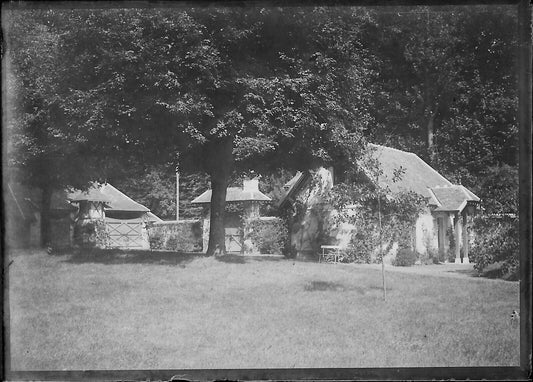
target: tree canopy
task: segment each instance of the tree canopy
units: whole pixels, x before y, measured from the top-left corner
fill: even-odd
[[[210,254],[224,250],[223,215],[226,189],[234,173],[252,169],[265,174],[277,169],[297,170],[340,163],[353,167],[367,140],[418,153],[451,180],[469,186],[483,198],[486,188],[481,181],[488,171],[503,171],[512,176],[517,165],[516,80],[514,73],[516,29],[516,15],[511,7],[386,7],[377,9],[339,6],[327,7],[285,7],[233,6],[227,7],[92,9],[11,10],[3,13],[6,44],[7,123],[6,127],[9,174],[43,189],[43,195],[67,185],[83,186],[90,180],[103,180],[146,179],[138,184],[139,193],[153,181],[162,186],[148,205],[169,196],[175,184],[167,179],[177,164],[177,153],[181,153],[180,166],[183,172],[202,171],[208,175],[212,189]],[[159,204],[163,211],[172,207]]]

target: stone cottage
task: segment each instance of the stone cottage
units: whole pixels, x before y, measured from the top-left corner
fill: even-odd
[[[260,218],[260,203],[272,201],[269,197],[263,194],[259,189],[259,183],[258,179],[248,179],[243,181],[243,187],[228,187],[226,196],[227,210],[225,216],[225,244],[227,252],[244,252],[244,238],[247,221]],[[205,252],[208,246],[210,223],[210,212],[211,190],[207,190],[192,201],[193,204],[200,204],[204,206],[203,217],[203,247]]]
[[[437,250],[441,256],[449,252],[452,241],[456,263],[469,263],[468,257],[470,237],[469,224],[481,200],[464,186],[453,184],[415,154],[385,146],[370,144],[365,159],[371,159],[379,169],[378,184],[383,187],[387,187],[392,193],[403,191],[411,191],[423,197],[426,202],[424,212],[420,213],[412,230],[414,237],[414,250],[421,254]],[[282,209],[291,208],[297,202],[304,205],[305,211],[291,227],[291,243],[300,256],[315,256],[322,243],[317,241],[323,240],[320,233],[325,217],[321,195],[331,189],[336,180],[333,169],[318,168],[314,171],[298,172],[285,186],[285,193],[279,204]],[[343,224],[331,232],[338,246],[346,248],[350,240],[352,227],[348,224]],[[400,168],[402,173],[398,179],[395,175]],[[326,209],[325,213],[329,215],[336,212]],[[319,181],[312,181],[313,177]]]

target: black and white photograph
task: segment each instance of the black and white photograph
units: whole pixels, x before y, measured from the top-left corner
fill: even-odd
[[[67,3],[3,3],[2,12],[3,335],[5,380],[135,379],[144,380],[382,379],[453,378],[526,378],[531,368],[531,256],[531,9],[528,2],[450,5],[374,5],[273,2]]]

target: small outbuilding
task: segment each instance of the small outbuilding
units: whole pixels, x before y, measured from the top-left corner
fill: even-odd
[[[243,180],[243,187],[230,187],[227,189],[226,200],[227,205],[225,219],[225,244],[227,252],[244,252],[243,241],[246,222],[260,217],[260,204],[272,200],[260,191],[258,179]],[[203,217],[203,249],[207,249],[210,229],[210,205],[212,190],[207,190],[192,201],[195,204],[200,204],[204,206]]]
[[[48,244],[54,247],[66,247],[76,244],[128,249],[149,249],[149,243],[146,227],[147,223],[163,221],[146,207],[135,201],[108,183],[106,184],[95,184],[86,191],[74,190],[60,190],[52,193],[50,216],[50,240]],[[15,183],[8,183],[4,192],[6,239],[8,246],[14,247],[41,246],[41,193],[39,189],[25,186]]]
[[[68,194],[67,199],[72,203],[78,206],[78,213],[76,221],[76,226],[80,232],[77,238],[83,243],[88,240],[96,240],[98,245],[112,248],[131,249],[149,249],[149,243],[146,225],[151,222],[158,222],[163,221],[146,207],[130,198],[110,184],[94,184],[88,191],[75,191]],[[89,226],[89,231],[99,225],[105,228],[105,238],[98,238],[99,228],[96,227],[95,238],[84,237],[84,227]],[[105,240],[105,244],[100,241]]]

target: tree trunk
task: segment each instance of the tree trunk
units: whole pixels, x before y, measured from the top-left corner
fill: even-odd
[[[209,256],[222,254],[226,254],[225,241],[225,230],[224,219],[227,188],[233,165],[233,142],[232,138],[225,138],[212,142],[206,146],[206,166],[211,179],[211,186],[212,192],[210,208],[211,212],[210,221],[210,229],[208,247],[206,254]]]
[[[42,192],[41,215],[41,245],[44,247],[50,244],[51,237],[50,230],[50,214],[51,206],[52,190],[50,186],[46,184],[42,186]]]
[[[226,253],[225,242],[225,233],[224,216],[228,178],[220,175],[221,174],[211,174],[211,187],[212,191],[211,202],[210,229],[207,253],[208,256],[217,255]]]

